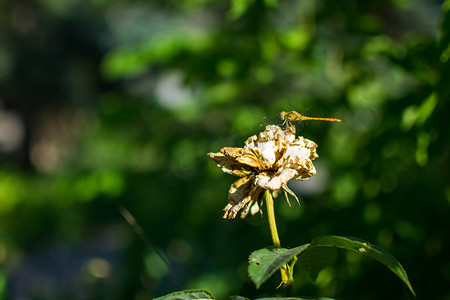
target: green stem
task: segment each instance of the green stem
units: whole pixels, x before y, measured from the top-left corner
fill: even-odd
[[[279,247],[281,246],[280,241],[277,230],[275,218],[273,199],[271,191],[267,188],[265,191],[265,196],[267,208],[268,220],[272,238],[274,246]],[[288,265],[284,265],[280,268],[282,284],[288,285],[289,283],[289,274],[287,266]]]

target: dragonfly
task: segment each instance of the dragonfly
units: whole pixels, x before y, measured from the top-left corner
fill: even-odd
[[[294,133],[295,133],[295,127],[292,122],[302,122],[312,120],[326,121],[335,122],[340,122],[343,120],[335,118],[311,117],[306,116],[294,110],[288,112],[284,111],[283,111],[278,114],[279,119],[283,122],[282,126],[285,125],[287,129]]]

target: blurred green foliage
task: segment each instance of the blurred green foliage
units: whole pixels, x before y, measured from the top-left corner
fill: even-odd
[[[250,298],[279,294],[277,277],[256,291],[245,272],[249,253],[271,244],[267,221],[258,216],[245,220],[221,220],[232,176],[223,174],[205,155],[224,146],[241,146],[245,138],[261,129],[263,118],[294,107],[301,112],[308,107],[311,115],[344,119],[342,123],[309,122],[300,133],[319,144],[316,176],[305,182],[293,182],[291,187],[301,198],[302,206],[290,208],[282,198],[275,203],[282,246],[294,247],[325,234],[357,236],[387,249],[401,261],[419,298],[450,299],[449,212],[450,197],[449,154],[450,2],[417,0],[351,1],[310,0],[298,1],[249,0],[213,1],[74,0],[70,1],[2,1],[0,5],[0,291],[4,299],[149,299],[182,289],[206,288],[219,298],[239,294]],[[346,299],[406,299],[409,293],[397,278],[381,266],[353,255],[341,253],[337,263],[319,273],[315,282],[305,274],[296,274],[292,294],[298,296],[319,296]],[[116,209],[121,205],[129,209],[153,244],[173,261],[169,271],[152,249],[148,249]]]

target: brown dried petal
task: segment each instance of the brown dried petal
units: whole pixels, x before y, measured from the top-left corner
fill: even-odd
[[[295,135],[288,131],[285,131],[280,127],[276,125],[270,125],[266,126],[265,131],[259,133],[258,138],[258,142],[262,142],[270,140],[279,140],[288,142],[292,142],[295,138]]]
[[[237,158],[241,156],[245,153],[245,149],[241,148],[233,147],[222,147],[224,148],[220,149],[220,152],[227,156],[234,158]]]
[[[319,157],[317,153],[316,152],[318,145],[314,142],[310,140],[303,137],[299,137],[290,144],[287,152],[291,153],[295,153],[297,157],[298,156],[308,157],[310,160],[314,160],[314,159]]]
[[[240,217],[243,218],[249,217],[255,215],[256,213],[261,212],[262,200],[262,193],[260,193],[261,196],[257,195],[253,196],[254,200],[250,201],[244,208],[241,213]]]
[[[264,162],[261,160],[257,153],[258,152],[253,151],[253,149],[248,150],[246,149],[245,153],[241,156],[237,158],[237,161],[252,168],[260,170],[265,168]]]
[[[251,189],[253,188],[252,177],[248,176],[248,177],[241,178],[234,182],[229,189],[228,200],[230,204],[235,205],[241,202],[243,198],[250,194]]]
[[[302,167],[297,169],[297,174],[293,179],[301,180],[305,180],[312,176],[316,174],[316,170],[313,164],[310,159],[304,158],[299,158],[299,160],[298,165]]]
[[[258,212],[256,211],[251,211],[249,206],[253,206],[255,203],[259,203],[261,199],[260,194],[262,197],[261,191],[253,183],[253,177],[245,177],[238,180],[231,185],[228,198],[229,203],[224,209],[225,213],[223,218],[235,218],[237,214],[240,210],[244,209],[244,213],[240,215],[243,218],[251,214],[248,213]]]
[[[248,166],[244,165],[236,160],[234,157],[228,156],[220,152],[218,153],[208,153],[208,156],[211,157],[224,172],[241,177],[244,177],[248,175],[252,172],[250,168]]]

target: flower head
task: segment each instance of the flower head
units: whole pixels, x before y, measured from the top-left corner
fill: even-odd
[[[238,212],[242,210],[241,214],[242,218],[253,215],[259,211],[262,204],[262,198],[265,190],[278,191],[282,189],[293,196],[298,200],[294,193],[287,187],[287,182],[292,179],[305,180],[317,173],[312,162],[318,156],[316,152],[317,144],[312,141],[302,137],[295,138],[295,134],[289,130],[284,130],[278,126],[270,125],[263,131],[246,139],[244,148],[224,147],[217,153],[208,154],[224,172],[242,177],[232,184],[229,191],[228,204],[224,209],[224,218],[235,218]]]

